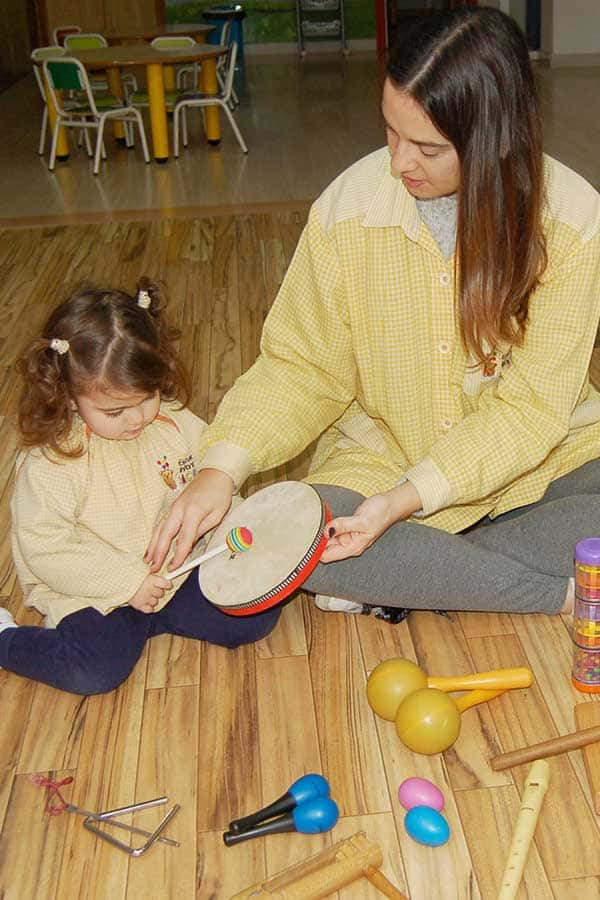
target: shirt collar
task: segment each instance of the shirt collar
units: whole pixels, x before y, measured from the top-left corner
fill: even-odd
[[[401,180],[392,175],[389,154],[385,156],[382,177],[361,224],[365,227],[385,227],[400,226],[409,238],[416,241],[419,233],[421,222],[415,200],[404,186]]]

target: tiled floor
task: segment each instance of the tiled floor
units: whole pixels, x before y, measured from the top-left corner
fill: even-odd
[[[109,158],[98,177],[92,175],[91,164],[83,152],[75,149],[67,163],[58,164],[55,174],[48,172],[46,158],[36,155],[42,106],[32,75],[0,94],[0,115],[4,137],[0,151],[1,223],[8,224],[39,217],[46,222],[72,216],[102,218],[143,210],[162,215],[225,206],[306,201],[314,198],[337,173],[384,141],[378,104],[383,69],[375,54],[355,53],[346,58],[315,53],[301,62],[297,57],[248,57],[237,118],[251,152],[243,156],[226,122],[220,147],[207,146],[202,136],[199,113],[192,124],[191,144],[178,161],[172,159],[165,165],[144,165],[139,148],[130,152],[108,141]],[[542,94],[547,150],[600,186],[600,97],[598,68],[553,69],[536,62]]]

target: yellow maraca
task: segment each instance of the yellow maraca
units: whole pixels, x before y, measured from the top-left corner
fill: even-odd
[[[395,721],[397,733],[406,745],[416,752],[428,754],[440,752],[451,747],[459,735],[461,726],[460,713],[478,703],[494,698],[508,689],[529,687],[532,682],[532,673],[526,668],[495,670],[458,677],[428,676],[417,664],[408,659],[392,658],[379,663],[373,670],[367,682],[367,696],[369,704],[376,714],[389,721]],[[456,700],[446,695],[449,691],[471,691]]]
[[[403,700],[414,691],[426,688],[435,688],[441,691],[448,692],[478,688],[490,691],[529,687],[532,682],[532,675],[529,669],[521,668],[495,670],[457,677],[428,676],[424,670],[411,660],[403,658],[391,658],[378,664],[371,673],[367,682],[367,698],[370,706],[377,715],[389,721],[395,721],[398,709]]]
[[[421,688],[407,695],[398,708],[395,720],[397,734],[409,749],[422,754],[431,754],[442,752],[452,746],[459,736],[461,725],[460,713],[477,704],[491,699],[503,693],[503,689],[493,690],[476,689],[456,699],[436,688]]]

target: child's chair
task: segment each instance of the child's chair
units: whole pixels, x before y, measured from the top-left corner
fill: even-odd
[[[57,116],[52,142],[49,165],[51,172],[55,167],[57,142],[60,127],[86,128],[86,147],[91,156],[91,151],[87,130],[93,128],[97,129],[97,135],[94,159],[94,175],[99,174],[100,158],[106,159],[103,137],[106,120],[121,120],[125,125],[126,142],[128,147],[133,146],[133,135],[131,125],[135,123],[138,127],[145,161],[149,164],[150,160],[143,122],[139,111],[110,95],[97,96],[93,94],[85,68],[79,60],[72,58],[46,59],[43,64],[44,76]],[[74,91],[78,97],[78,105],[64,105],[60,91]]]
[[[244,154],[249,152],[230,108],[238,45],[235,41],[231,43],[227,58],[227,65],[223,91],[215,95],[196,92],[184,93],[175,105],[174,114],[174,156],[179,157],[179,125],[180,117],[183,121],[183,145],[187,147],[187,125],[186,116],[188,107],[194,107],[205,108],[212,105],[218,105],[225,112],[240,146]]]
[[[53,43],[57,46],[64,47],[64,41],[66,36],[70,34],[80,33],[82,30],[80,26],[76,25],[64,25],[54,28],[52,37]]]
[[[81,32],[74,34],[69,34],[65,37],[64,44],[67,52],[74,51],[99,48],[108,46],[108,42],[104,36],[98,33],[85,33]],[[136,91],[138,87],[137,80],[133,72],[122,73],[121,79],[127,95],[131,92]],[[90,77],[90,84],[93,91],[107,91],[109,88],[105,78],[97,77]]]
[[[38,150],[38,155],[43,155],[45,148],[46,137],[48,121],[48,112],[46,96],[40,66],[35,64],[35,61],[39,61],[51,58],[55,58],[63,56],[67,53],[63,47],[56,45],[34,48],[31,54],[31,59],[34,63],[33,68],[34,74],[40,93],[43,103],[43,110]]]

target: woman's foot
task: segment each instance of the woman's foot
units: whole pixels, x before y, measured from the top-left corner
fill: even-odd
[[[575,585],[574,578],[570,577],[568,580],[568,585],[567,592],[563,606],[560,611],[560,615],[570,615],[574,613],[575,591]]]
[[[398,607],[376,606],[349,601],[339,598],[316,594],[313,599],[315,604],[320,610],[331,612],[342,612],[348,614],[374,615],[374,617],[392,624],[398,624],[405,620],[413,610],[409,608]],[[447,611],[439,610],[432,610],[438,615],[448,615]]]
[[[317,607],[323,611],[336,612],[341,612],[353,614],[360,614],[365,611],[365,607],[361,604],[339,598],[318,594],[314,596],[314,602]]]

